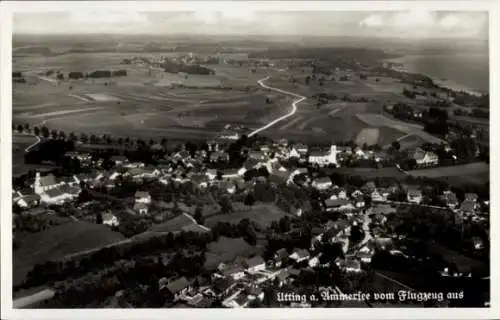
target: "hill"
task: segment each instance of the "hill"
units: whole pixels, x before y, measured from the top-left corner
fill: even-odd
[[[35,264],[51,260],[59,260],[69,254],[91,249],[123,240],[124,236],[119,233],[111,231],[107,226],[79,221],[61,225],[39,232],[25,235],[21,240],[20,248],[14,251],[13,264],[13,285],[21,283],[25,278],[28,272],[33,268]]]

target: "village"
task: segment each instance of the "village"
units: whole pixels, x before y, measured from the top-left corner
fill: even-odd
[[[260,305],[302,307],[353,304],[360,307],[372,307],[381,301],[352,301],[346,297],[356,288],[353,282],[367,290],[416,290],[381,271],[373,271],[378,266],[403,259],[427,266],[426,257],[412,249],[408,242],[419,235],[402,215],[412,216],[416,210],[424,215],[450,217],[463,236],[464,225],[484,226],[489,223],[488,200],[473,193],[458,195],[450,189],[443,189],[415,179],[409,181],[378,177],[361,179],[341,175],[336,170],[348,163],[373,162],[375,170],[390,159],[389,152],[361,146],[331,145],[317,148],[284,140],[275,141],[244,136],[229,141],[211,140],[203,147],[183,146],[169,152],[159,143],[147,146],[150,151],[163,156],[155,164],[140,162],[121,154],[102,153],[104,144],[97,153],[95,147],[76,142],[75,149],[65,153],[65,157],[78,162],[79,173],[62,176],[38,172],[23,182],[26,187],[13,189],[12,198],[14,207],[13,230],[15,237],[17,221],[27,216],[61,215],[79,221],[101,224],[124,234],[131,240],[142,237],[153,237],[168,233],[209,233],[215,230],[225,236],[231,232],[224,229],[229,222],[243,230],[235,232],[258,250],[249,255],[238,255],[223,259],[207,270],[206,277],[160,277],[157,283],[158,292],[162,294],[170,307],[209,307],[216,299],[224,308],[255,307]],[[485,277],[481,264],[470,258],[457,259],[445,251],[452,250],[454,256],[462,254],[456,251],[465,250],[470,255],[479,255],[489,246],[488,239],[472,236],[468,249],[457,243],[457,247],[450,249],[441,244],[429,244],[430,252],[439,247],[444,261],[431,265],[444,278]],[[298,293],[311,291],[318,295],[338,296],[338,301],[284,301],[278,298],[280,292]],[[419,168],[438,166],[438,158],[435,153],[417,148],[407,154]],[[110,301],[110,305],[133,306],[127,299],[127,290],[119,290]],[[374,276],[389,282],[381,288],[373,289]],[[174,227],[167,227],[170,221],[182,219],[188,222]]]

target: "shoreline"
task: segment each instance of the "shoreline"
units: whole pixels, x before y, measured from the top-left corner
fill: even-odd
[[[399,72],[403,73],[412,74],[416,74],[421,75],[427,77],[433,81],[433,83],[439,87],[450,90],[456,92],[464,92],[468,94],[473,96],[480,97],[486,93],[482,93],[476,90],[454,82],[452,80],[442,79],[437,78],[427,74],[421,73],[412,72],[408,70],[404,64],[398,63],[401,67],[394,66],[390,66],[389,69]]]
[[[392,58],[383,60],[384,63],[390,64],[388,68],[395,71],[410,74],[416,74],[421,75],[427,77],[433,81],[436,85],[442,88],[450,90],[456,92],[461,92],[461,91],[474,96],[479,97],[489,93],[489,90],[485,92],[484,91],[473,88],[466,85],[457,83],[452,80],[447,79],[443,79],[426,73],[412,71],[408,68],[408,64],[402,63],[400,60],[403,56],[396,58]]]

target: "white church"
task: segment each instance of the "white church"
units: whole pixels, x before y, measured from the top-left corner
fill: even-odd
[[[63,204],[64,202],[72,200],[78,197],[78,196],[81,191],[79,187],[70,185],[64,181],[56,181],[56,178],[51,174],[42,177],[38,171],[36,174],[35,181],[33,186],[35,193],[39,195],[42,202],[49,204]]]
[[[336,145],[331,145],[329,150],[327,151],[310,151],[308,159],[309,163],[314,164],[316,164],[320,166],[325,166],[333,164],[337,165],[337,150]]]

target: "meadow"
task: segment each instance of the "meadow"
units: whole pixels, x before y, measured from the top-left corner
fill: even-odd
[[[209,270],[215,269],[221,262],[227,263],[233,261],[236,257],[241,256],[248,256],[254,253],[257,253],[257,248],[251,246],[241,238],[234,238],[220,237],[217,242],[213,242],[208,245],[208,249],[205,255],[206,257],[205,268]]]
[[[20,238],[20,248],[16,250],[13,256],[13,284],[16,285],[22,283],[29,271],[37,264],[52,260],[59,260],[70,254],[102,246],[120,241],[125,238],[119,233],[111,231],[107,226],[79,221],[75,222],[70,222],[50,228],[46,230],[34,233],[27,234]],[[37,247],[37,251],[32,249]]]
[[[482,162],[477,162],[461,165],[417,170],[407,171],[407,174],[416,177],[423,177],[439,179],[448,183],[453,186],[474,185],[484,185],[490,181],[490,171],[489,164]]]
[[[74,53],[48,57],[16,57],[14,65],[15,70],[30,71],[35,79],[34,84],[13,84],[13,120],[39,125],[43,120],[51,128],[78,133],[109,134],[116,137],[158,138],[163,137],[177,141],[190,141],[205,140],[218,134],[226,124],[237,124],[256,129],[289,112],[294,98],[290,96],[260,87],[256,82],[268,75],[267,85],[303,95],[308,98],[299,104],[297,112],[292,116],[276,124],[265,131],[266,136],[306,142],[334,142],[351,140],[361,144],[386,146],[407,134],[413,133],[424,141],[434,142],[440,141],[413,125],[389,119],[381,115],[382,105],[388,101],[395,102],[407,100],[401,93],[405,85],[395,78],[369,76],[365,81],[353,76],[347,81],[340,81],[327,77],[320,86],[318,79],[305,83],[305,78],[312,73],[310,68],[275,69],[271,68],[253,68],[223,64],[208,66],[215,71],[215,75],[185,75],[164,73],[161,69],[140,65],[122,65],[121,60],[136,57],[137,53]],[[104,68],[109,70],[126,69],[128,76],[110,79],[57,81],[38,76],[33,72],[50,69],[69,71],[90,71]],[[339,99],[317,107],[315,95],[321,93],[333,94],[340,98],[347,95],[353,98],[366,98],[368,102],[346,102]],[[229,58],[247,60],[247,54],[229,54]],[[175,55],[183,53],[146,54],[142,56]]]
[[[212,216],[206,219],[204,223],[205,226],[211,228],[220,222],[225,222],[233,224],[237,224],[243,219],[247,218],[261,226],[263,228],[270,226],[273,221],[278,221],[287,214],[285,212],[273,205],[265,204],[256,204],[253,206],[238,205],[237,203],[232,205],[235,207],[235,211],[229,214],[224,214]]]

